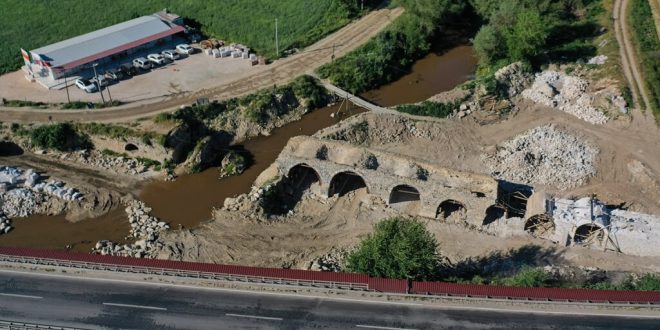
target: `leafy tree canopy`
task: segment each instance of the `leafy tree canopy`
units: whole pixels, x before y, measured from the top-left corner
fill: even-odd
[[[416,219],[396,217],[387,219],[375,225],[373,233],[368,235],[361,243],[358,248],[347,256],[347,269],[350,271],[369,274],[371,276],[402,279],[423,280],[431,280],[436,276],[438,269],[438,245],[434,236],[427,231],[423,223]]]

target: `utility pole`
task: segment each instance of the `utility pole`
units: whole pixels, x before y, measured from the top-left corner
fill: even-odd
[[[332,55],[331,60],[333,63],[335,58],[335,53],[336,43],[333,43]]]
[[[68,87],[68,82],[67,78],[68,78],[67,74],[65,73],[64,77],[65,81],[65,87],[67,95],[67,99],[69,104],[71,103],[70,98]]]
[[[108,81],[108,85],[106,87],[109,97],[110,106],[112,106],[112,101],[113,103],[112,99],[109,86],[110,84]]]
[[[97,71],[96,70],[96,66],[98,66],[98,63],[93,63],[92,66],[94,73],[94,78],[96,82],[98,90],[101,95],[102,100],[102,104],[105,105],[105,102],[101,87],[101,85],[98,79]]]
[[[276,50],[276,54],[278,58],[279,56],[279,47],[278,30],[278,20],[276,17],[275,22],[275,32]]]

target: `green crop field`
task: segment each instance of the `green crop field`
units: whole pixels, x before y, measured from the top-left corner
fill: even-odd
[[[167,8],[171,11],[201,25],[201,29],[205,34],[221,39],[245,44],[261,54],[271,57],[275,56],[275,18],[279,20],[280,50],[308,45],[348,23],[355,12],[354,8],[347,5],[351,1],[341,0],[219,0],[214,1],[202,0],[62,0],[54,1],[40,0],[2,0],[0,23],[0,74],[21,68],[22,62],[20,55],[20,47],[28,50],[36,48]]]

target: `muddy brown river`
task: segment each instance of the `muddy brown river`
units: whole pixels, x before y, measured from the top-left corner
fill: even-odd
[[[192,228],[210,219],[212,207],[222,207],[225,198],[249,192],[252,184],[259,174],[273,162],[291,137],[301,135],[311,135],[321,129],[331,126],[348,117],[364,110],[352,106],[347,110],[345,105],[339,115],[332,118],[329,114],[337,112],[339,105],[312,111],[300,120],[276,129],[268,136],[255,137],[246,141],[236,148],[249,154],[252,161],[251,165],[242,175],[219,179],[219,168],[211,168],[201,173],[181,176],[174,182],[155,181],[147,183],[139,193],[139,198],[153,209],[152,214],[169,223],[175,229],[180,227]],[[103,216],[74,223],[67,222],[63,216],[33,216],[21,219],[13,219],[14,232],[0,236],[0,246],[35,247],[57,249],[69,249],[87,253],[96,241],[106,239],[123,243],[130,228],[123,208],[119,208]],[[442,53],[432,53],[416,62],[411,72],[395,82],[363,94],[364,98],[383,106],[388,106],[422,101],[438,93],[449,90],[469,79],[475,73],[476,61],[472,48],[467,46],[459,46]]]

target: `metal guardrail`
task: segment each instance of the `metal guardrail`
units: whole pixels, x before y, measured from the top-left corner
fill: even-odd
[[[169,276],[202,279],[249,283],[253,283],[279,285],[288,285],[306,287],[336,289],[360,291],[369,291],[368,284],[325,281],[313,280],[289,279],[260,276],[254,276],[223,273],[180,270],[174,269],[133,266],[116,265],[88,262],[41,258],[20,256],[0,255],[0,261],[27,264],[31,264],[47,266],[64,267],[91,270],[109,271],[127,273],[152,275]]]
[[[82,328],[64,327],[50,325],[39,324],[31,323],[26,323],[10,321],[0,320],[0,330],[29,330],[38,329],[61,330],[86,330]]]
[[[434,296],[447,298],[537,302],[548,303],[583,303],[599,305],[612,305],[648,307],[655,307],[660,305],[660,293],[654,292],[628,292],[624,299],[609,299],[622,297],[619,293],[614,296],[596,294],[591,295],[582,291],[565,293],[549,292],[547,296],[539,296],[538,290],[550,290],[546,289],[503,287],[485,287],[479,286],[475,289],[468,285],[464,287],[455,287],[462,285],[450,283],[431,283],[433,287],[415,287],[425,283],[378,278],[369,278],[368,282],[358,283],[347,281],[338,281],[316,280],[237,274],[219,271],[200,271],[158,267],[127,265],[112,263],[85,261],[76,261],[59,258],[40,257],[0,253],[0,262],[4,262],[80,269],[163,276],[258,284],[293,286],[326,289],[334,289],[360,291],[374,291],[390,294],[422,297]],[[520,290],[534,290],[528,293],[521,293]]]

